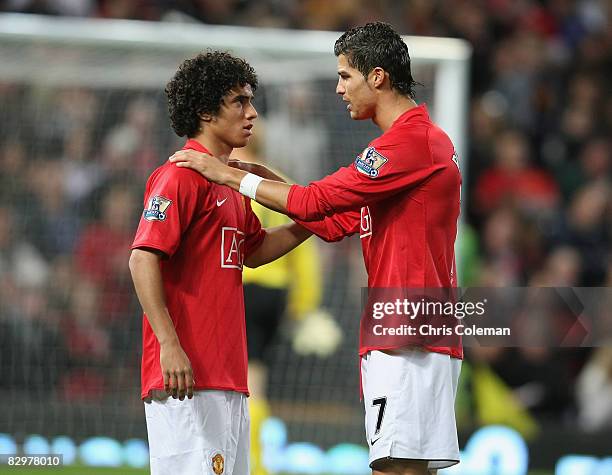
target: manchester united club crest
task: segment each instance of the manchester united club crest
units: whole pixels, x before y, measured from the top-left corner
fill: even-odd
[[[164,221],[166,218],[166,213],[172,201],[162,196],[154,196],[150,199],[148,208],[144,210],[144,219],[148,221]]]
[[[221,475],[224,471],[224,460],[223,456],[219,453],[218,453],[212,457],[212,466],[213,472],[217,475]]]
[[[388,159],[381,154],[373,147],[368,147],[355,159],[355,165],[358,171],[372,178],[376,178],[379,174],[381,168],[387,163]]]

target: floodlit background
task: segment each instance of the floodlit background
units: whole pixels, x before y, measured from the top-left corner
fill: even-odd
[[[80,18],[123,19],[162,22],[171,30],[177,22],[212,40],[249,34],[228,26],[291,29],[297,38],[306,30],[340,31],[373,20],[389,21],[404,35],[462,38],[471,46],[465,90],[459,83],[439,94],[439,63],[415,59],[418,102],[426,102],[440,123],[446,121],[445,110],[462,118],[454,131],[462,147],[464,212],[460,235],[460,274],[463,286],[611,286],[612,168],[611,2],[607,0],[335,0],[176,0],[6,0],[0,3],[2,34],[0,42],[0,402],[0,454],[63,452],[66,464],[123,466],[111,473],[130,473],[127,467],[147,468],[146,430],[139,386],[141,315],[127,267],[129,249],[142,208],[144,184],[150,172],[183,143],[171,132],[162,88],[178,64],[201,47],[135,48],[78,39],[42,45],[18,25],[38,25],[43,36],[54,20],[74,19],[63,33],[78,31]],[[456,409],[464,463],[448,473],[592,475],[612,472],[612,347],[595,348],[467,349]],[[332,245],[317,243],[313,256],[319,269],[316,305],[330,312],[344,335],[338,348],[330,355],[305,342],[299,309],[289,313],[266,359],[270,370],[268,392],[273,416],[263,425],[262,441],[271,472],[368,474],[358,379],[357,340],[361,286],[365,283],[359,238]],[[352,123],[334,91],[336,77],[332,34],[323,54],[283,56],[259,50],[256,34],[243,56],[255,65],[262,79],[256,102],[260,115],[250,151],[304,185],[350,162],[378,132],[370,123]],[[135,36],[152,27],[130,24]],[[8,15],[17,13],[51,15],[43,18]],[[0,466],[0,473],[30,473]],[[95,473],[92,468],[76,468],[74,473]]]

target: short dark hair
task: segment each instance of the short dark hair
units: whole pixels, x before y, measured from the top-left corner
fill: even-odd
[[[379,67],[388,72],[391,86],[403,95],[414,97],[413,86],[420,84],[413,80],[411,72],[411,62],[407,45],[391,25],[383,22],[374,22],[348,30],[335,42],[334,49],[335,56],[345,55],[350,66],[356,68],[366,77],[374,68]]]
[[[214,51],[206,51],[193,58],[185,60],[180,66],[172,79],[166,85],[165,92],[168,98],[169,115],[173,129],[178,136],[194,137],[200,128],[202,114],[217,115],[220,109],[224,96],[237,86],[243,87],[248,83],[255,91],[258,83],[255,71],[245,60],[237,58],[226,52]]]

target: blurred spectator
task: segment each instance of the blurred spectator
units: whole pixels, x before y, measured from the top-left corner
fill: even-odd
[[[359,0],[339,0],[330,3],[324,0],[303,0],[296,3],[296,9],[294,15],[294,19],[300,28],[309,29],[342,30],[351,25],[353,16],[366,6],[366,2]]]
[[[67,364],[65,344],[62,334],[59,330],[57,317],[49,312],[47,297],[39,288],[19,287],[13,297],[13,305],[9,306],[4,305],[0,306],[0,332],[1,352],[0,369],[2,373],[0,380],[0,387],[17,388],[23,390],[38,391],[42,388],[53,391]]]
[[[609,231],[605,220],[609,207],[611,191],[609,184],[604,182],[594,182],[585,186],[578,191],[571,201],[559,240],[564,243],[576,249],[580,254],[584,264],[581,281],[581,285],[590,286],[602,285],[605,279],[607,258],[610,251]]]
[[[511,125],[526,129],[535,125],[534,94],[536,82],[539,70],[544,62],[543,53],[544,48],[540,38],[536,35],[527,32],[523,32],[502,41],[494,53],[493,64],[494,70],[493,89],[501,94],[508,105],[507,114],[508,121]]]
[[[557,185],[548,173],[531,165],[529,147],[524,135],[517,131],[508,130],[502,133],[497,139],[495,146],[495,164],[481,175],[476,182],[474,197],[476,209],[485,214],[505,203],[511,203],[526,211],[536,213],[549,213],[553,211],[559,200],[559,194]]]
[[[267,162],[287,172],[298,183],[306,183],[319,178],[324,174],[322,169],[325,162],[325,154],[330,140],[326,132],[323,121],[313,121],[312,117],[317,115],[315,96],[311,85],[297,82],[277,92],[284,97],[266,117],[265,121],[260,121],[256,126],[256,133],[264,134],[266,147],[264,153]],[[295,150],[299,150],[299,159],[295,154]],[[299,134],[292,133],[299,129]]]
[[[137,198],[130,188],[123,184],[117,184],[110,187],[102,199],[100,217],[95,221],[85,228],[79,239],[75,253],[76,267],[80,274],[100,287],[105,297],[100,302],[101,317],[108,323],[118,318],[126,318],[134,295],[127,265],[135,224],[136,226],[135,212],[137,204]]]
[[[567,246],[560,246],[551,251],[542,270],[534,275],[530,281],[528,286],[541,287],[567,287],[578,286],[580,282],[580,276],[582,265],[581,255],[574,248]]]
[[[94,10],[95,0],[7,0],[6,3],[11,10],[16,10],[25,13],[50,14],[73,16],[88,16],[92,14]]]
[[[34,115],[33,119],[36,123],[36,129],[35,133],[38,138],[32,145],[38,145],[36,151],[47,160],[55,160],[61,157],[66,136],[75,131],[93,130],[98,119],[97,114],[100,108],[99,100],[93,91],[77,87],[55,90],[54,94],[37,99],[35,103],[30,106],[30,112]]]
[[[66,312],[70,305],[71,296],[73,287],[79,276],[76,273],[73,265],[72,256],[58,256],[51,262],[50,269],[50,276],[48,280],[47,289],[49,297],[50,306],[60,312]]]
[[[107,179],[120,176],[124,173],[130,173],[136,175],[142,180],[146,178],[152,169],[159,165],[159,152],[160,146],[158,140],[157,120],[158,112],[156,105],[152,100],[145,97],[139,97],[130,101],[126,108],[123,122],[112,128],[107,136],[102,161]]]
[[[494,287],[518,285],[522,274],[522,265],[518,250],[518,219],[515,213],[508,209],[501,209],[491,214],[484,227],[483,246],[485,262],[481,277],[481,285]]]
[[[107,330],[102,326],[101,315],[102,296],[99,288],[92,282],[85,279],[81,279],[75,283],[72,290],[69,309],[62,322],[62,331],[68,347],[68,371],[63,378],[61,392],[66,399],[98,399],[102,397],[107,387],[106,374],[110,360],[111,353],[110,338]]]
[[[66,195],[65,178],[62,168],[52,161],[38,161],[30,165],[29,182],[30,198],[27,202],[27,218],[26,228],[29,236],[31,236],[37,248],[48,260],[57,255],[72,254],[81,226],[81,222],[74,203],[69,201]]]
[[[72,205],[79,204],[84,199],[99,185],[101,178],[101,164],[94,160],[92,154],[92,142],[93,138],[90,129],[84,127],[80,128],[76,128],[66,133],[63,143],[62,167],[63,178],[66,197]]]
[[[605,182],[610,180],[612,169],[611,165],[612,153],[612,147],[608,138],[600,136],[591,138],[582,148],[576,160],[566,159],[562,157],[560,160],[551,160],[550,165],[561,188],[565,201],[568,201],[576,192],[580,187],[591,181],[598,181]]]
[[[579,423],[581,428],[589,432],[612,428],[612,347],[603,347],[597,349],[590,360],[582,371],[577,381],[576,391],[579,409]]]
[[[46,283],[49,272],[47,263],[36,249],[24,239],[14,219],[13,210],[5,205],[0,204],[0,279],[8,279],[17,287],[40,288]]]
[[[26,168],[26,152],[23,143],[13,138],[3,143],[0,149],[0,200],[4,203],[10,203],[19,212],[25,211],[27,196],[27,188],[24,171]]]

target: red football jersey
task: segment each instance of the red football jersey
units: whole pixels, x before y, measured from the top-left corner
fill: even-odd
[[[261,244],[265,235],[258,219],[251,209],[250,200],[227,187],[211,183],[195,171],[167,162],[152,173],[146,185],[144,209],[132,248],[152,248],[163,252],[169,258],[162,260],[161,269],[167,306],[181,345],[192,365],[196,389],[232,390],[248,394],[247,379],[247,351],[242,280],[242,269],[244,258]],[[163,379],[160,366],[160,346],[145,315],[143,319],[142,398],[146,397],[152,389],[163,389]],[[209,153],[198,141],[189,140],[184,148]]]
[[[334,241],[359,232],[367,271],[369,288],[456,288],[454,245],[460,208],[460,194],[461,178],[457,158],[452,142],[442,130],[432,123],[424,106],[420,106],[403,113],[384,134],[373,140],[352,165],[305,187],[293,185],[288,196],[287,208],[290,215],[325,240]],[[449,354],[460,359],[463,354],[461,346],[443,347],[425,346],[427,350]],[[394,348],[387,346],[374,346],[364,343],[364,325],[362,320],[360,355],[370,350]]]

